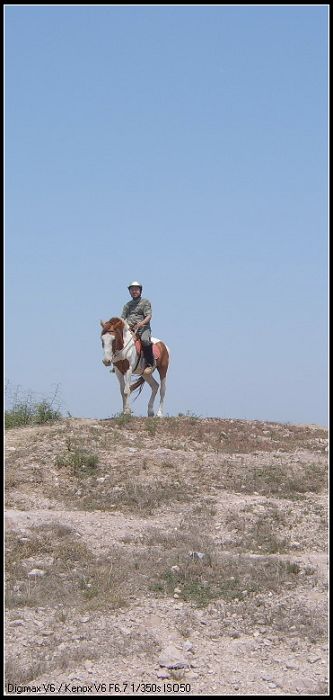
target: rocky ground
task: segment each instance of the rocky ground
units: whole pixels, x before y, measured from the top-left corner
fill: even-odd
[[[6,553],[5,694],[24,694],[75,695],[328,695],[328,658],[327,431],[319,426],[187,417],[156,419],[118,417],[107,420],[66,419],[47,425],[7,430],[6,439]]]

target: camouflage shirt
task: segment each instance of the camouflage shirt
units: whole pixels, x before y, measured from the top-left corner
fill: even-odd
[[[145,317],[152,314],[151,304],[148,299],[141,298],[133,299],[126,304],[125,305],[122,312],[122,316],[128,323],[130,327],[134,326],[137,322],[142,322]],[[150,323],[148,323],[143,327],[150,330]]]

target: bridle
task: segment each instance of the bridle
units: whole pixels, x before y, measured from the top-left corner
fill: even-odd
[[[113,353],[110,362],[115,365],[115,361],[116,362],[121,360],[114,359],[119,355],[125,351],[126,349],[132,345],[134,346],[135,344],[135,334],[130,328],[131,336],[130,338],[124,346],[119,350]],[[136,364],[132,371],[134,372],[136,370],[140,360],[141,353],[138,353],[138,359]],[[112,330],[108,331],[102,332],[102,336],[108,334],[113,334]]]

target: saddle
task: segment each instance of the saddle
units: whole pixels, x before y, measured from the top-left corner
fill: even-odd
[[[135,336],[135,346],[138,354],[141,355],[142,353],[142,344],[140,338],[137,336]],[[152,343],[153,349],[153,356],[155,360],[156,361],[160,356],[160,351],[156,343]]]

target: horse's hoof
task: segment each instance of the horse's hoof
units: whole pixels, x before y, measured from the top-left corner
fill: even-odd
[[[154,411],[148,411],[148,417],[154,417],[155,413],[154,415]]]

